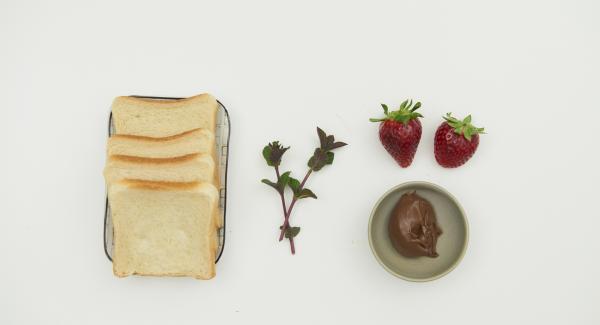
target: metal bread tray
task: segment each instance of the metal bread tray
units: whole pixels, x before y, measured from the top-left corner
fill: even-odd
[[[224,249],[226,233],[225,231],[226,225],[226,210],[227,188],[227,174],[230,132],[230,121],[229,114],[225,106],[218,100],[219,108],[217,115],[217,123],[215,131],[215,137],[216,149],[220,175],[220,184],[219,192],[220,194],[219,207],[223,223],[222,227],[218,229],[218,235],[219,243],[215,263],[219,261]],[[108,196],[106,196],[104,219],[104,250],[108,259],[112,262],[112,255],[114,247],[113,227]],[[178,100],[184,98],[172,97],[165,97],[143,96],[134,95],[133,97],[155,100]],[[114,127],[112,119],[112,111],[109,116],[108,133],[109,138],[114,134]]]

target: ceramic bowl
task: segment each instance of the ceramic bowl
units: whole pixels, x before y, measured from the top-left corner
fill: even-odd
[[[378,262],[390,273],[405,280],[421,282],[435,280],[449,273],[458,265],[466,252],[469,234],[469,228],[465,213],[458,201],[445,189],[437,185],[426,182],[417,181],[399,184],[388,191],[378,200],[373,209],[369,221],[368,234],[370,247]],[[393,246],[388,234],[388,224],[393,209],[398,200],[403,194],[413,191],[431,203],[436,214],[438,224],[443,232],[437,242],[437,251],[440,255],[436,258],[424,257],[408,258],[399,254]]]

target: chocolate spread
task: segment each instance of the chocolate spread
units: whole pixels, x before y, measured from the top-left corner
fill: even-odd
[[[420,256],[437,257],[436,246],[438,237],[442,234],[442,230],[438,226],[434,210],[430,202],[422,198],[413,191],[402,195],[398,201],[392,213],[388,227],[389,235],[395,249],[402,255],[406,257],[416,257]]]

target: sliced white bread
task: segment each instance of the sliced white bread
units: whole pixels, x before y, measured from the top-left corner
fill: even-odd
[[[108,157],[106,166],[104,172],[105,179],[108,185],[114,182],[125,179],[166,182],[207,182],[219,187],[218,175],[216,165],[211,155],[207,154],[191,154],[183,156],[168,158],[145,158],[132,156],[114,155]]]
[[[216,233],[214,213],[218,208],[219,192],[213,185],[206,183],[182,183],[131,181],[118,181],[110,185],[108,193],[114,228],[113,272],[116,276],[123,277],[135,274],[155,276],[188,276],[200,279],[209,279],[215,276]]]
[[[204,154],[211,154],[215,159],[215,137],[213,133],[206,129],[196,129],[172,136],[161,138],[120,134],[115,134],[109,138],[108,142],[107,151],[108,156],[115,155],[133,156],[147,158],[167,158],[176,157],[199,153]]]
[[[117,97],[112,104],[112,116],[116,134],[123,134],[158,138],[176,135],[199,128],[215,132],[218,104],[215,98],[208,93],[179,100],[159,100],[143,99],[127,96]]]

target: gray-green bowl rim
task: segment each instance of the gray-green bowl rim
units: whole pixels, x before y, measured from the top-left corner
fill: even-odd
[[[411,181],[402,183],[391,188],[382,195],[375,204],[370,215],[368,227],[368,235],[370,248],[378,263],[389,273],[401,279],[413,282],[426,282],[438,279],[448,274],[458,266],[466,253],[469,242],[469,225],[466,213],[459,202],[456,197],[444,188],[436,184],[425,181]],[[465,222],[465,243],[458,258],[455,261],[448,269],[441,273],[431,277],[425,278],[415,278],[396,273],[387,266],[381,259],[374,248],[373,241],[371,234],[372,220],[377,209],[383,200],[386,197],[396,190],[402,187],[414,186],[415,185],[422,185],[432,187],[448,196],[457,206]]]

